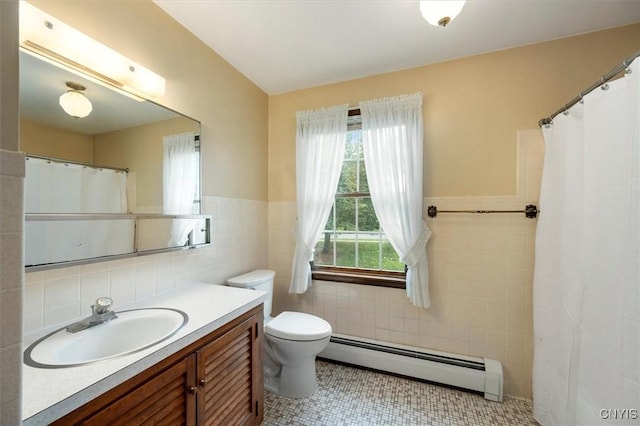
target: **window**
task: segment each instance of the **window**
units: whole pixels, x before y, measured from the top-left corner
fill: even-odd
[[[315,247],[313,266],[313,278],[317,279],[359,283],[404,288],[405,266],[385,236],[376,216],[369,192],[362,142],[361,119],[360,115],[349,116],[344,161],[333,207],[323,232]]]
[[[163,214],[200,214],[200,206],[201,202],[200,195],[200,141],[199,136],[191,132],[163,136]]]

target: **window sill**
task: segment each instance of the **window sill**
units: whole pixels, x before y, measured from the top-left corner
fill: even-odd
[[[368,273],[365,271],[352,271],[323,269],[314,269],[312,272],[312,280],[327,281],[367,285],[403,289],[407,288],[404,274],[396,274],[392,273],[388,274],[377,272]]]

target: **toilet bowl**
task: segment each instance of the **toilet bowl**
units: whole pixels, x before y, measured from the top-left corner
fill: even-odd
[[[303,398],[313,395],[317,387],[315,367],[315,357],[328,345],[332,330],[330,324],[323,319],[316,316],[304,313],[286,311],[281,313],[274,318],[270,318],[272,302],[274,271],[266,270],[256,270],[228,280],[226,285],[265,291],[269,294],[264,304],[264,329],[263,364],[265,381],[264,385],[266,390],[284,396],[296,398]]]

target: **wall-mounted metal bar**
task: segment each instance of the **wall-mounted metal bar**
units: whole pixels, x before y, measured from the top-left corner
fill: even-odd
[[[127,213],[25,213],[25,221],[65,221],[88,220],[129,220],[136,219],[136,215]]]
[[[524,210],[438,210],[436,206],[430,205],[427,210],[428,216],[432,218],[437,217],[438,213],[462,213],[481,214],[504,213],[524,213],[526,218],[536,218],[539,211],[536,205],[527,205]]]
[[[25,156],[28,161],[30,157],[31,158],[38,159],[52,162],[56,163],[67,164],[79,165],[80,166],[87,167],[95,169],[100,169],[111,170],[128,173],[130,169],[126,168],[122,168],[105,166],[96,166],[84,163],[78,162],[62,159],[50,157],[29,154]]]

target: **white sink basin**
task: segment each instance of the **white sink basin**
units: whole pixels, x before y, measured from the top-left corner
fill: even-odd
[[[153,346],[169,338],[188,322],[188,315],[182,311],[166,308],[147,308],[141,309],[117,312],[117,318],[75,333],[70,333],[63,328],[48,335],[32,344],[24,353],[24,362],[29,366],[44,368],[60,368],[76,366],[105,360],[120,356],[127,355]]]

